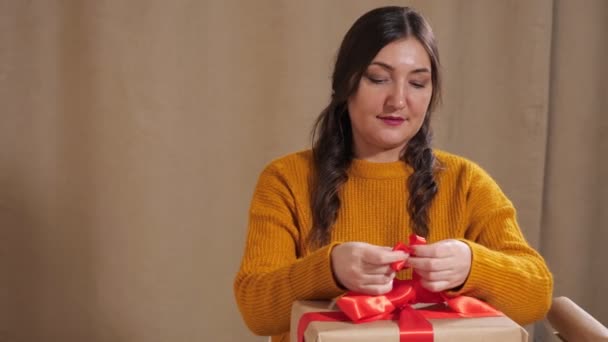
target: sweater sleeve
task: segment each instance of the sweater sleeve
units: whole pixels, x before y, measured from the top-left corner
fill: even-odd
[[[302,238],[298,226],[296,203],[293,193],[285,176],[280,167],[272,164],[261,173],[254,193],[250,209],[248,231],[245,249],[240,269],[234,282],[234,290],[238,306],[245,322],[252,332],[259,335],[276,335],[289,331],[291,305],[295,300],[318,299],[329,299],[337,296],[344,292],[336,283],[331,268],[330,252],[335,243],[322,247],[304,257],[298,257],[298,241]]]
[[[544,260],[526,241],[518,225],[514,207],[491,177],[477,165],[471,165],[471,181],[467,198],[467,206],[469,225],[463,241],[470,246],[472,253],[472,262],[469,276],[463,287],[455,294],[466,294],[486,301],[520,324],[525,325],[540,319],[545,316],[550,307],[552,297],[553,279]]]

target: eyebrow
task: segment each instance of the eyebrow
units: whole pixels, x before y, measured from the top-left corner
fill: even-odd
[[[374,61],[369,65],[377,65],[381,67],[390,71],[394,71],[395,69],[394,67],[386,63],[379,61]],[[424,67],[420,68],[418,68],[411,71],[410,73],[430,73],[430,71],[428,68]]]

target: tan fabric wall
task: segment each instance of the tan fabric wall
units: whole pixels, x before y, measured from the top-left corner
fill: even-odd
[[[602,0],[474,1],[270,1],[42,1],[0,0],[0,341],[259,341],[244,328],[232,295],[232,281],[242,253],[249,201],[259,171],[270,159],[307,146],[311,123],[328,98],[331,63],[341,38],[353,20],[370,8],[393,3],[414,5],[429,18],[437,34],[446,77],[444,105],[436,115],[436,146],[473,158],[492,173],[515,203],[527,238],[547,257],[556,277],[556,294],[569,296],[608,324],[608,279],[604,271],[608,254],[602,243],[607,240],[606,185],[608,141],[607,102],[608,2]]]
[[[606,244],[608,236],[608,140],[608,67],[606,63],[608,52],[608,0],[578,1],[561,1],[556,4],[553,54],[551,69],[551,93],[545,185],[543,219],[541,228],[542,240],[542,250],[555,274],[556,293],[568,295],[608,326],[608,251]]]

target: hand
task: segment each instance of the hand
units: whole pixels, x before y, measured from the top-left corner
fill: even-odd
[[[411,246],[414,256],[409,258],[408,263],[421,278],[421,285],[428,290],[434,292],[438,292],[451,289],[456,288],[464,284],[468,277],[471,266],[471,251],[469,246],[464,242],[457,240],[443,240],[432,244]]]
[[[340,284],[349,290],[360,293],[372,295],[377,295],[386,293],[392,290],[393,280],[396,272],[391,269],[390,264],[396,261],[406,260],[410,256],[402,251],[393,251],[388,247],[383,247],[360,242],[347,242],[336,246],[332,249],[331,256],[331,261],[332,269],[337,280]]]

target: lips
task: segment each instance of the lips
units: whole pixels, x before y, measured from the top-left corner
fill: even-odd
[[[396,116],[378,116],[378,118],[388,125],[395,126],[399,125],[405,121],[405,118]]]

